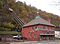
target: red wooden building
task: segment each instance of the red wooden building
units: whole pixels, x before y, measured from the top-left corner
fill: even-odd
[[[35,18],[35,19],[23,26],[22,31],[23,38],[24,37],[28,39],[26,40],[44,40],[53,39],[54,37],[54,30],[53,30],[55,26],[48,21],[47,21],[43,19],[38,16],[38,17]]]

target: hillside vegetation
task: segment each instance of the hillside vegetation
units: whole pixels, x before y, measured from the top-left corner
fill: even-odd
[[[33,19],[38,15],[44,19],[49,20],[51,20],[51,23],[57,26],[59,26],[60,24],[60,17],[51,13],[47,13],[46,11],[42,11],[41,9],[38,9],[30,5],[28,5],[24,2],[19,2],[21,1],[15,2],[15,0],[8,0],[8,3],[11,9],[12,8],[13,9],[16,14],[17,12],[17,16],[18,16],[25,22],[23,23],[27,23]],[[20,27],[11,19],[13,18],[9,17],[9,15],[6,10],[4,10],[3,4],[3,0],[0,0],[0,31],[8,31],[15,30],[13,29]],[[37,13],[38,12],[40,13]]]

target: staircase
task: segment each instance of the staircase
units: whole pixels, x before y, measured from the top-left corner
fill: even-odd
[[[7,2],[7,0],[4,1],[4,0],[3,1],[4,3],[4,9],[6,9],[13,20],[14,22],[18,24],[22,27],[23,27],[24,23],[23,22],[19,17],[18,15],[17,17],[17,15],[9,6]]]

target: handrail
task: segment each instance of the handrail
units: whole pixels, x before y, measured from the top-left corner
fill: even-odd
[[[3,0],[4,5],[4,9],[6,9],[11,17],[13,18],[14,22],[15,22],[21,26],[22,28],[24,24],[22,21],[16,14],[13,10],[13,9],[10,8],[8,4],[7,0]],[[10,11],[10,9],[11,9],[11,10]]]

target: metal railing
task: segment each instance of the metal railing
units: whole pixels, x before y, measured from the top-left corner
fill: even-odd
[[[17,15],[13,10],[13,9],[10,8],[8,4],[7,0],[3,0],[3,4],[4,2],[3,6],[5,10],[6,9],[11,17],[12,17],[13,21],[18,24],[22,27],[24,24],[23,22]]]

